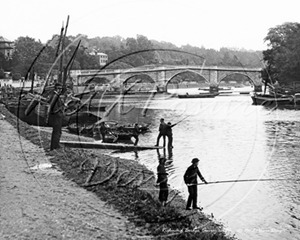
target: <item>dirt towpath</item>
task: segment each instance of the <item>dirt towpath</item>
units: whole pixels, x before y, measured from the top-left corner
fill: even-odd
[[[44,150],[19,135],[16,129],[4,120],[0,120],[1,137],[0,138],[0,239],[70,239],[74,240],[93,239],[140,239],[143,234],[131,223],[123,216],[115,210],[111,208],[93,194],[78,186],[74,183],[65,179],[61,172],[55,166],[51,166],[49,159],[51,156],[46,156]]]

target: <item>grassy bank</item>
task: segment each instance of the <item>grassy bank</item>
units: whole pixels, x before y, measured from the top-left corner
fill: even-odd
[[[135,161],[116,158],[101,154],[101,150],[85,149],[76,149],[64,148],[57,151],[48,152],[52,157],[51,162],[59,167],[67,178],[75,182],[80,186],[95,193],[98,197],[117,209],[130,219],[138,227],[143,227],[149,235],[155,236],[158,239],[208,239],[229,240],[236,239],[232,236],[228,236],[224,231],[223,227],[210,217],[198,211],[185,211],[185,202],[180,196],[176,190],[171,190],[169,196],[169,204],[165,207],[161,207],[158,201],[158,189],[154,188],[156,175],[144,166]],[[20,135],[46,150],[50,147],[51,132],[40,131],[19,120],[1,105],[0,111],[13,126],[19,131]],[[67,134],[63,134],[62,139],[67,140],[74,140],[78,137]]]

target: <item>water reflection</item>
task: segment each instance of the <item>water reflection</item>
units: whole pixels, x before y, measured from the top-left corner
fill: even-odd
[[[168,159],[166,163],[166,169],[169,174],[169,183],[171,187],[179,190],[185,199],[188,195],[183,180],[183,175],[192,158],[197,157],[201,160],[199,168],[208,182],[213,181],[240,179],[275,178],[299,178],[300,164],[298,151],[300,122],[298,122],[300,111],[269,110],[259,106],[252,106],[250,96],[220,97],[212,99],[189,99],[185,100],[173,99],[162,101],[153,101],[149,107],[147,116],[140,116],[138,109],[132,110],[133,116],[118,116],[117,112],[113,117],[131,122],[135,119],[151,124],[150,132],[140,136],[140,144],[154,145],[158,133],[159,119],[163,118],[174,123],[186,117],[184,121],[173,128],[174,140],[174,149],[164,149],[139,152],[135,155],[131,153],[121,153],[115,155],[124,158],[132,159],[134,158],[155,172],[159,156],[164,156]],[[299,202],[299,181],[275,181],[271,182],[251,182],[199,185],[199,205],[204,207],[204,213],[212,214],[242,239],[294,239],[294,236],[299,236],[299,221],[300,217]]]

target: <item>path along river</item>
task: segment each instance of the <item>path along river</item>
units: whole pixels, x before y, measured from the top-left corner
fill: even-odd
[[[141,151],[137,153],[129,152],[115,152],[111,155],[129,159],[135,159],[155,172],[158,164],[158,156],[165,154],[168,159],[166,166],[169,174],[169,183],[171,187],[180,190],[185,199],[187,195],[187,189],[183,182],[183,173],[191,163],[191,159],[197,156],[200,160],[199,167],[203,175],[208,182],[244,179],[299,179],[300,164],[299,155],[300,131],[300,111],[267,109],[261,106],[253,106],[249,95],[238,95],[234,96],[219,96],[215,98],[203,99],[184,99],[172,98],[165,100],[152,100],[145,117],[142,116],[143,111],[136,108],[127,114],[120,114],[120,109],[116,108],[110,115],[110,119],[127,122],[137,121],[151,123],[151,132],[140,136],[140,144],[155,145],[160,118],[174,123],[188,116],[184,121],[173,127],[174,145],[172,152],[160,150]],[[202,185],[198,186],[199,194],[198,199],[199,203],[207,214],[213,214],[216,219],[221,221],[229,230],[239,238],[244,240],[281,239],[300,239],[300,195],[300,181],[286,180],[288,181],[273,181],[225,183]],[[139,102],[135,107],[143,107],[145,103]]]

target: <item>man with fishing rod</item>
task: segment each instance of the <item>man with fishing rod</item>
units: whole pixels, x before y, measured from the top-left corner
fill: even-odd
[[[159,131],[159,135],[157,137],[157,141],[155,146],[159,146],[159,142],[161,137],[163,137],[163,145],[165,148],[166,133],[166,129],[167,125],[164,120],[164,118],[161,118],[160,120]]]
[[[178,124],[187,118],[188,116],[186,117],[174,124],[171,124],[171,122],[168,122],[166,128],[166,135],[168,138],[168,149],[174,148],[173,147],[173,136],[172,127],[176,126]]]
[[[168,138],[168,149],[173,148],[173,144],[172,146],[173,141],[173,137],[172,128],[173,127],[179,123],[177,123],[172,125],[171,122],[168,122],[166,128],[166,135]]]
[[[163,138],[163,147],[165,147],[165,143],[166,135],[168,138],[168,149],[173,148],[172,144],[173,140],[172,127],[173,127],[181,122],[187,118],[188,116],[186,117],[174,124],[172,125],[169,121],[167,125],[162,117],[160,120],[159,133],[159,134],[157,138],[157,142],[155,146],[159,146],[159,141],[162,136]]]
[[[188,167],[184,175],[184,181],[186,184],[187,185],[189,194],[186,207],[186,210],[191,210],[191,206],[192,204],[192,208],[195,209],[202,210],[202,208],[198,207],[197,204],[197,186],[198,184],[197,179],[197,175],[205,184],[209,184],[208,183],[204,178],[200,172],[198,168],[198,164],[200,160],[197,158],[193,158],[192,161],[192,165]]]

